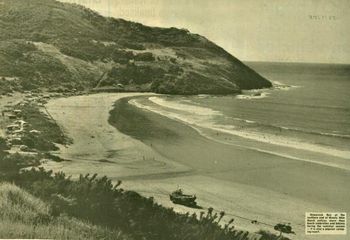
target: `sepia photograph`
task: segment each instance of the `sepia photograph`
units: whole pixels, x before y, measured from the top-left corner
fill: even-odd
[[[350,1],[346,0],[35,0],[0,0],[0,239],[117,240],[350,240],[350,222],[347,218],[350,213]]]

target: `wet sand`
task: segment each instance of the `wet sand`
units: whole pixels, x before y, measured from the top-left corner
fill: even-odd
[[[133,127],[131,133],[129,129],[123,129],[123,124],[119,121],[114,122],[114,125],[122,132],[132,135],[140,140],[144,141],[169,159],[188,166],[195,170],[197,174],[216,177],[214,178],[251,185],[268,189],[316,203],[326,205],[330,203],[333,205],[345,210],[350,210],[350,192],[347,186],[350,181],[350,172],[344,169],[337,168],[310,162],[297,161],[275,155],[241,147],[224,144],[213,141],[202,136],[190,127],[178,122],[158,115],[148,111],[140,110],[126,103],[128,101],[123,99],[124,104],[120,105],[119,110],[110,112],[118,116],[127,114],[134,117],[128,119],[128,124]],[[136,116],[143,117],[142,121],[135,118]]]
[[[46,167],[76,175],[82,173],[97,173],[116,179],[122,179],[124,188],[138,191],[146,196],[152,196],[164,206],[173,207],[178,211],[200,211],[173,204],[169,201],[168,194],[179,186],[189,193],[195,193],[198,198],[198,204],[206,208],[211,206],[220,211],[225,210],[227,218],[235,217],[236,226],[252,231],[263,229],[272,230],[272,226],[279,222],[291,222],[297,234],[293,239],[346,239],[346,237],[305,237],[303,224],[305,211],[349,211],[350,193],[347,188],[350,178],[348,171],[337,168],[279,157],[236,146],[228,145],[213,141],[200,135],[192,128],[181,123],[147,111],[141,110],[127,104],[124,100],[119,101],[109,120],[109,113],[115,100],[139,94],[100,94],[52,100],[47,106],[48,111],[65,130],[75,143],[67,147],[62,146],[59,155],[71,161],[58,163],[49,163]],[[260,224],[251,224],[251,220],[258,220]],[[108,120],[116,127],[109,125]]]
[[[273,154],[266,153],[252,149],[221,143],[204,137],[191,127],[149,111],[139,109],[127,103],[128,99],[121,99],[115,110],[111,112],[114,119],[114,124],[119,130],[144,142],[163,155],[172,160],[188,166],[194,170],[195,178],[184,177],[173,179],[161,179],[171,189],[179,185],[198,194],[206,206],[211,205],[222,206],[229,211],[247,216],[251,219],[257,219],[263,222],[273,224],[280,221],[291,222],[298,228],[298,234],[303,233],[304,215],[306,211],[350,211],[350,194],[349,187],[350,175],[348,170],[323,164],[286,158]],[[121,116],[135,116],[127,125],[123,124]],[[244,146],[244,141],[238,137],[230,137],[232,141],[240,142]],[[334,237],[331,239],[346,239],[341,237]],[[154,181],[150,181],[147,185],[152,186]],[[220,205],[216,204],[219,198]],[[161,189],[166,192],[166,187]],[[136,190],[142,191],[142,187]],[[132,121],[137,116],[136,121]]]
[[[128,93],[106,94],[97,94],[55,99],[50,101],[46,106],[49,113],[63,129],[68,137],[72,139],[73,143],[67,146],[59,146],[60,150],[56,154],[68,161],[60,162],[49,162],[45,163],[44,167],[63,172],[74,177],[80,174],[93,173],[97,173],[100,175],[106,175],[114,179],[123,179],[124,177],[152,175],[167,174],[175,173],[182,174],[186,174],[190,169],[175,162],[169,162],[167,159],[139,141],[120,133],[108,123],[109,112],[113,107],[113,103],[120,98],[131,96],[143,95],[139,93]]]

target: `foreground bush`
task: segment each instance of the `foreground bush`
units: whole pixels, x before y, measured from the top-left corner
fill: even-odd
[[[24,156],[17,154],[10,155],[0,151],[0,180],[5,181],[16,181],[18,178],[20,169],[32,166],[35,166],[39,164],[39,160],[37,155],[32,157],[28,156]]]
[[[12,184],[2,183],[0,186],[0,238],[37,238],[43,239],[47,238],[54,239],[89,239],[131,240],[132,238],[123,234],[118,230],[112,230],[90,224],[80,220],[63,215],[59,217],[52,217],[50,211],[49,205],[29,194],[25,191]]]
[[[233,240],[237,239],[244,240],[251,239],[248,232],[236,231],[232,225],[233,219],[222,228],[220,222],[225,213],[216,214],[211,207],[207,212],[201,212],[199,216],[195,214],[179,214],[154,202],[152,198],[145,198],[135,192],[122,190],[120,186],[121,182],[114,184],[106,177],[99,178],[95,175],[81,175],[78,180],[73,181],[63,173],[54,173],[50,171],[46,171],[42,168],[26,170],[22,168],[38,165],[38,157],[31,158],[18,155],[6,155],[0,159],[0,237],[42,238],[67,239],[130,239],[155,240],[159,239],[180,240]],[[1,181],[13,182],[36,197],[34,197],[13,185],[1,184]],[[274,234],[264,233],[262,239],[279,239]]]
[[[59,216],[63,214],[86,220],[100,226],[107,226],[111,229],[121,229],[123,232],[130,233],[133,238],[138,239],[205,239],[216,240],[235,239],[235,231],[228,223],[223,230],[218,224],[220,217],[214,213],[210,208],[206,214],[202,213],[200,216],[179,214],[170,209],[165,208],[154,202],[152,198],[145,198],[135,192],[125,191],[119,188],[121,181],[114,185],[108,177],[97,178],[96,174],[92,176],[88,175],[82,176],[76,181],[72,181],[62,173],[53,174],[42,169],[38,170],[34,169],[24,171],[16,177],[16,183],[36,196],[50,203],[52,207],[52,216]]]

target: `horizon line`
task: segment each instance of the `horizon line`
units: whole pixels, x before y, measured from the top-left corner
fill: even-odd
[[[350,63],[342,63],[324,62],[305,62],[299,61],[301,62],[295,61],[278,61],[260,60],[241,60],[242,62],[247,63],[275,63],[298,64],[311,64],[328,65],[350,65]]]

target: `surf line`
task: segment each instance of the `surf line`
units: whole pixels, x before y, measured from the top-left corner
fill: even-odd
[[[245,146],[246,145],[235,144],[219,140],[209,136],[198,128],[202,126],[194,126],[195,124],[194,123],[190,123],[180,119],[177,117],[170,117],[166,114],[155,109],[135,101],[135,99],[128,101],[130,102],[128,103],[141,109],[147,110],[151,112],[155,113],[170,119],[173,120],[180,122],[189,126],[199,133],[202,136],[213,141],[223,144],[228,145],[234,146],[251,150],[280,157],[289,159],[294,160],[312,163],[336,168],[344,170],[350,171],[350,167],[344,166],[340,166],[336,164],[330,163],[319,162],[319,161],[302,158],[275,152],[253,147]],[[221,131],[222,133],[222,130],[218,130]],[[240,137],[242,136],[237,136]]]
[[[137,102],[135,98],[129,101],[129,104],[133,105],[139,108],[147,110],[158,114],[173,120],[179,121],[187,125],[197,126],[202,128],[206,128],[248,139],[255,141],[276,145],[280,145],[284,147],[294,148],[313,152],[320,153],[344,159],[350,159],[350,152],[334,149],[328,149],[320,146],[307,144],[311,147],[296,145],[294,141],[290,143],[286,142],[282,142],[274,140],[273,142],[266,141],[265,139],[255,137],[252,135],[248,135],[243,132],[234,132],[223,129],[218,125],[210,126],[205,125],[207,124],[198,124],[195,119],[186,119],[177,113],[170,112],[167,110],[161,110],[154,107]],[[222,113],[211,109],[203,107],[199,107],[200,111],[194,111],[193,106],[189,106],[188,104],[184,104],[172,103],[168,101],[161,99],[157,97],[151,97],[147,99],[152,102],[161,107],[173,109],[186,112],[195,113],[201,116],[208,116],[208,112],[211,120],[212,116],[223,115]],[[250,122],[247,120],[241,119],[246,122]],[[313,148],[313,150],[309,149]]]
[[[194,129],[202,136],[213,141],[223,144],[228,145],[234,146],[251,150],[261,152],[267,154],[273,155],[293,160],[308,162],[321,165],[327,166],[350,171],[350,167],[346,167],[346,166],[343,167],[336,164],[319,162],[319,161],[302,158],[297,157],[280,153],[275,152],[266,150],[259,148],[251,147],[243,145],[231,143],[220,140],[214,138],[209,136],[199,129],[193,126],[190,126]]]
[[[340,166],[336,164],[330,163],[319,162],[319,161],[301,158],[293,156],[275,152],[266,150],[260,148],[245,146],[246,145],[235,144],[219,140],[209,136],[199,129],[200,128],[206,128],[203,126],[199,126],[194,123],[182,120],[181,117],[171,117],[169,116],[165,113],[154,108],[140,103],[133,99],[128,102],[128,103],[138,108],[146,110],[160,115],[172,120],[174,120],[184,124],[192,128],[196,131],[202,136],[213,141],[223,144],[228,145],[234,146],[260,152],[263,153],[278,156],[284,158],[306,162],[322,165],[336,168],[349,171],[350,167],[344,166]],[[214,129],[222,132],[224,131],[221,129]],[[242,137],[243,136],[235,135],[238,137]]]

